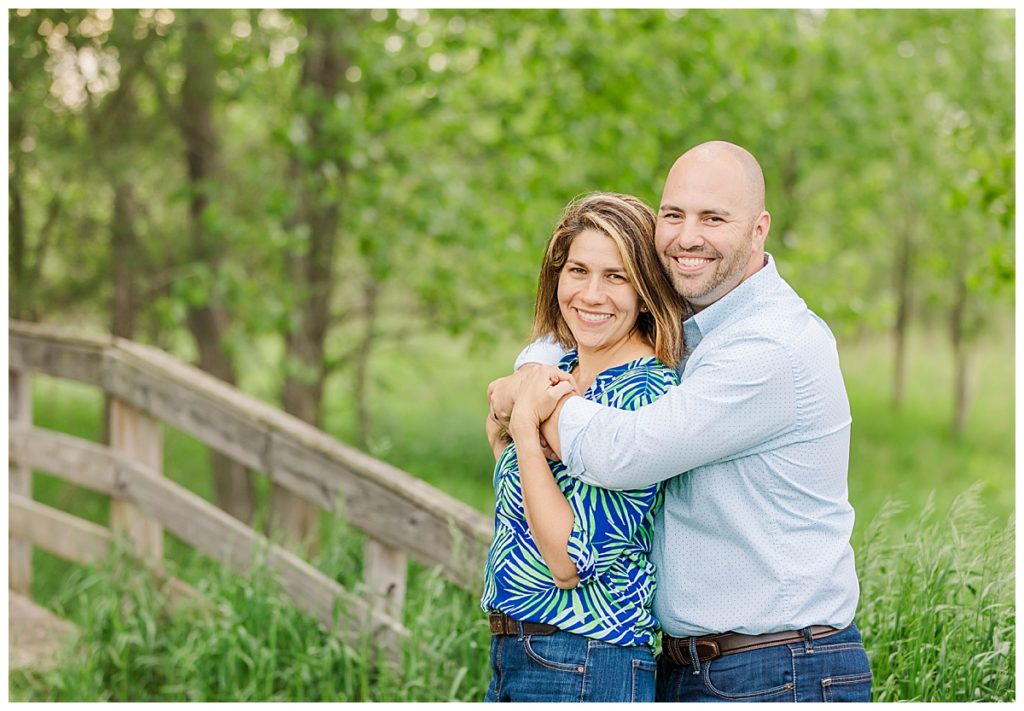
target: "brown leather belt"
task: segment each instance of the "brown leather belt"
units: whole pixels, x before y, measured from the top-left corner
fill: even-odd
[[[783,631],[758,635],[746,635],[732,632],[715,635],[710,635],[694,638],[699,662],[702,663],[719,657],[762,648],[804,642],[803,630],[798,631]],[[687,666],[691,665],[690,646],[690,638],[678,638],[662,633],[662,650],[671,661],[680,666]],[[812,639],[824,638],[846,630],[829,626],[812,626],[811,631]]]
[[[509,636],[519,636],[518,624],[522,626],[523,635],[551,635],[559,630],[556,626],[544,623],[524,622],[518,622],[504,613],[492,610],[489,614],[489,622],[492,635]]]

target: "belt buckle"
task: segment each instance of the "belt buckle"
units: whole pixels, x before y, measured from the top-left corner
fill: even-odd
[[[714,640],[698,640],[695,645],[697,650],[698,662],[700,663],[713,660],[721,655],[718,643]],[[706,649],[710,648],[710,651],[706,657],[702,652],[702,648]]]

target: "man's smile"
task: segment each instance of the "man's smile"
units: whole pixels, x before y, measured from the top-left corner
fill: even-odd
[[[687,255],[679,255],[670,257],[677,267],[681,272],[695,272],[712,263],[715,259],[710,257]]]

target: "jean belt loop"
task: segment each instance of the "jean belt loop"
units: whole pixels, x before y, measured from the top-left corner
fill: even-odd
[[[805,653],[809,654],[813,654],[814,650],[814,642],[812,632],[812,627],[808,626],[802,630],[805,646]]]
[[[697,651],[696,638],[692,634],[689,638],[689,650],[691,662],[693,669],[692,675],[700,675],[700,662]]]
[[[516,620],[515,619],[515,623],[517,631],[517,639],[522,640],[525,636],[522,621]]]

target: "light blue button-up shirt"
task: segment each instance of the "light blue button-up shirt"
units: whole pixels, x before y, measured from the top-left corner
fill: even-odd
[[[667,479],[665,504],[655,521],[652,559],[659,570],[654,610],[666,633],[680,637],[733,631],[753,635],[820,624],[844,627],[854,619],[859,591],[850,539],[855,514],[848,500],[847,479],[851,417],[834,338],[826,325],[780,276],[770,255],[764,267],[721,299],[684,321],[687,356],[681,366],[681,383],[656,402],[632,413],[611,409],[575,396],[565,403],[558,422],[563,456],[569,472],[586,482],[610,489],[633,489]],[[515,362],[557,362],[563,352],[548,341],[529,345]]]

